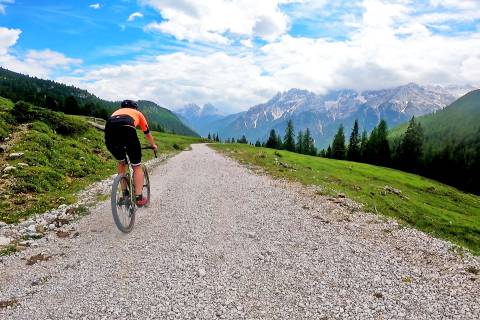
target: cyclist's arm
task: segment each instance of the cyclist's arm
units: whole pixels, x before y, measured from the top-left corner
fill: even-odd
[[[157,147],[154,141],[153,137],[151,133],[147,133],[146,135],[145,133],[145,137],[155,151],[157,150]]]
[[[147,140],[155,151],[157,150],[157,147],[151,134],[149,130],[147,121],[144,116],[140,111],[139,114],[140,118],[139,125],[141,129],[144,133]]]

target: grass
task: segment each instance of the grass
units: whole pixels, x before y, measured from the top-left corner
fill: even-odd
[[[6,177],[0,178],[0,220],[9,223],[15,223],[32,215],[44,212],[63,204],[73,204],[76,200],[76,193],[92,183],[103,179],[115,173],[116,167],[116,162],[105,147],[104,142],[103,132],[93,128],[89,128],[84,132],[72,135],[60,135],[45,123],[38,121],[28,124],[27,132],[22,132],[9,152],[23,152],[23,156],[14,160],[10,160],[6,157],[0,159],[0,169],[10,164],[18,169]],[[174,154],[186,149],[193,143],[204,142],[199,138],[152,132],[159,148],[159,154]],[[143,150],[143,160],[150,160],[154,154],[149,150]],[[28,166],[18,165],[25,162]],[[3,122],[0,117],[0,129]],[[75,121],[85,123],[77,118]],[[144,145],[148,143],[141,138]]]
[[[12,244],[9,245],[0,249],[0,257],[7,256],[14,254],[16,252],[17,252],[16,246]]]
[[[366,210],[371,212],[385,215],[440,238],[446,239],[469,249],[476,255],[480,255],[480,197],[460,191],[454,188],[428,179],[423,177],[391,169],[353,162],[334,160],[263,148],[256,148],[248,145],[230,144],[219,144],[210,146],[244,163],[254,165],[259,167],[272,176],[300,182],[306,185],[319,185],[325,195],[334,195],[341,193],[358,202],[364,204]],[[400,194],[386,190],[386,186],[396,189],[401,190]]]

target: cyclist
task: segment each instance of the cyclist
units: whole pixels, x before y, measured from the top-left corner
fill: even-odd
[[[122,174],[126,172],[126,156],[127,154],[133,167],[134,191],[137,205],[140,207],[145,205],[149,201],[142,194],[144,179],[144,174],[141,165],[141,146],[135,129],[138,127],[144,132],[146,138],[154,150],[158,149],[149,130],[147,121],[143,114],[139,111],[137,103],[131,100],[124,100],[121,104],[121,108],[114,112],[107,121],[105,128],[105,142],[107,148],[118,161],[118,173]],[[129,196],[125,192],[124,197]]]

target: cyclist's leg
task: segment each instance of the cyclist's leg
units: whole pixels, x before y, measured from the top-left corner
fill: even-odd
[[[142,197],[142,192],[144,180],[144,176],[143,171],[141,165],[141,160],[142,156],[141,151],[141,146],[136,133],[136,130],[132,129],[129,133],[128,139],[127,150],[128,155],[133,168],[133,173],[135,192],[136,197]]]
[[[125,163],[126,157],[125,139],[126,137],[124,133],[124,127],[114,124],[107,122],[105,129],[105,143],[107,148],[114,157],[118,162],[118,166],[117,167],[118,173],[125,173],[126,167]]]
[[[141,165],[135,165],[137,166],[133,166],[133,168],[134,174],[133,172],[134,177],[135,193],[136,196],[141,196],[142,194],[143,187],[144,181],[144,174]]]
[[[107,121],[105,129],[105,139],[106,147],[118,162],[117,169],[118,174],[124,174],[126,171],[126,162],[125,131],[125,127],[119,124]],[[125,192],[127,188],[124,179],[121,182],[121,189]]]

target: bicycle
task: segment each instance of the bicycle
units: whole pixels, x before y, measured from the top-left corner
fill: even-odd
[[[119,230],[125,233],[129,233],[133,228],[135,221],[135,216],[137,208],[134,189],[133,172],[133,168],[127,155],[126,157],[127,172],[124,174],[118,174],[115,178],[112,185],[111,200],[112,213],[115,224]],[[148,206],[150,202],[150,183],[148,171],[145,165],[142,163],[142,168],[144,175],[144,182],[142,190],[142,194],[146,195],[148,200],[145,206]],[[155,158],[157,158],[157,152],[151,147],[142,147],[143,150],[150,149],[154,151]]]

